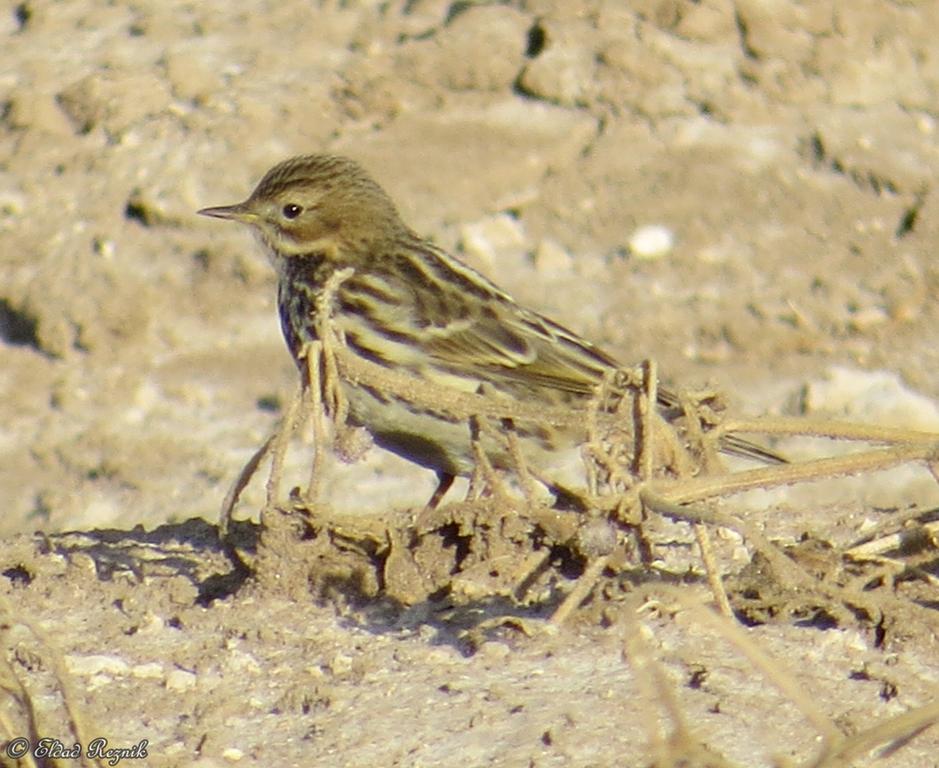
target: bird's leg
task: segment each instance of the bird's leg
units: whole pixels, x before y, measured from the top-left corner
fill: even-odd
[[[426,505],[426,509],[431,510],[435,510],[455,481],[455,475],[439,470],[436,474],[438,480],[438,484],[431,496]]]

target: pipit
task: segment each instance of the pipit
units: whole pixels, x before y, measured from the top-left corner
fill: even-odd
[[[303,376],[305,347],[317,339],[324,311],[349,352],[361,359],[447,389],[536,406],[585,410],[607,373],[621,368],[613,357],[556,322],[517,303],[508,293],[449,253],[414,232],[402,220],[389,196],[357,163],[343,157],[321,154],[292,158],[270,169],[247,199],[239,204],[201,209],[200,214],[242,222],[254,229],[278,275],[278,311],[286,343]],[[351,423],[367,428],[378,445],[436,472],[440,483],[433,499],[438,501],[456,476],[472,474],[478,459],[466,421],[449,412],[345,380],[342,385]],[[578,448],[585,439],[585,418],[577,418],[575,428],[554,429],[544,424],[514,425],[522,455],[537,470],[551,465],[556,454]],[[720,449],[770,463],[781,460],[769,450],[732,436],[723,438]],[[328,280],[341,270],[347,270],[327,311],[318,300]],[[659,387],[657,399],[663,412],[680,413],[676,394]],[[495,467],[509,467],[510,459],[498,450],[491,458]]]

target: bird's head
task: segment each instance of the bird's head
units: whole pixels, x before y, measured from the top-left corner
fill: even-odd
[[[356,162],[343,157],[320,154],[296,157],[280,163],[267,172],[247,199],[238,204],[201,209],[198,214],[242,222],[252,227],[275,260],[315,253],[346,262],[380,253],[381,242],[408,231],[388,196]]]

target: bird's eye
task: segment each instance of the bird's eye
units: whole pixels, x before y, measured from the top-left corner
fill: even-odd
[[[301,205],[290,203],[284,206],[282,210],[283,216],[288,219],[295,219],[304,211]]]

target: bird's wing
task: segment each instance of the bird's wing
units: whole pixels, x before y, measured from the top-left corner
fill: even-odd
[[[438,328],[428,339],[428,351],[439,363],[451,366],[465,366],[495,380],[501,379],[522,384],[590,396],[600,382],[605,371],[617,366],[614,360],[572,332],[541,316],[514,305],[500,302],[475,315],[470,322],[451,323],[449,327]]]
[[[512,383],[590,396],[606,371],[617,366],[616,361],[573,332],[515,303],[509,296],[465,266],[435,274],[423,261],[419,267],[356,272],[338,289],[339,312],[335,313],[349,342],[375,361],[433,376],[433,366],[468,380]]]

